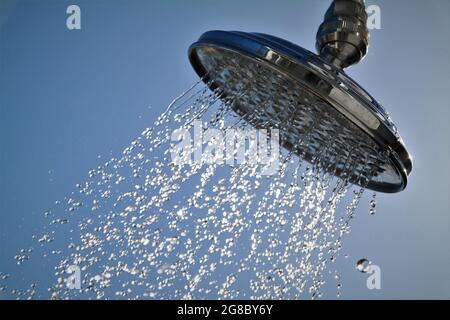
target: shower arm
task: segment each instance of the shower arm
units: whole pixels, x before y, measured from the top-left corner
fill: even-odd
[[[320,56],[325,60],[339,68],[343,69],[357,63],[363,59],[367,52],[369,44],[369,32],[367,26],[367,15],[364,0],[334,0],[327,11],[324,17],[324,21],[320,26],[316,38],[316,48]]]

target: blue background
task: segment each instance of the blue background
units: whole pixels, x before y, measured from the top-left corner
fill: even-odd
[[[132,1],[126,0],[96,1],[18,1],[0,0],[0,272],[12,274],[7,286],[22,287],[24,281],[54,282],[53,269],[32,260],[18,268],[13,258],[20,248],[31,246],[31,236],[42,229],[42,212],[71,192],[75,183],[83,180],[88,170],[116,155],[161,113],[168,103],[197,79],[187,59],[187,47],[205,31],[214,29],[256,31],[272,34],[285,38],[313,51],[316,31],[330,2],[313,0],[258,0]],[[378,195],[377,215],[368,215],[368,194],[352,225],[353,233],[344,240],[344,250],[350,258],[338,261],[343,287],[342,298],[450,298],[450,101],[450,47],[448,35],[450,28],[450,2],[445,0],[410,0],[382,1],[366,1],[381,6],[382,29],[371,31],[371,47],[365,60],[347,72],[388,109],[414,158],[414,169],[405,192],[393,195]],[[366,276],[354,270],[354,262],[361,258],[368,258],[382,268],[382,290],[366,289]],[[82,30],[69,31],[66,27],[66,7],[74,3],[81,7]]]

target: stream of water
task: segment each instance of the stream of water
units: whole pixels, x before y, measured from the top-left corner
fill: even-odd
[[[298,299],[306,297],[320,297],[329,266],[339,257],[342,237],[350,232],[350,224],[365,188],[351,186],[349,179],[355,169],[351,160],[345,161],[344,171],[337,178],[326,160],[333,148],[324,148],[313,161],[308,162],[278,146],[278,131],[256,130],[232,110],[232,99],[219,99],[220,91],[211,92],[202,82],[198,82],[171,103],[152,126],[144,130],[122,153],[90,171],[85,181],[77,183],[75,192],[44,213],[46,225],[33,239],[33,246],[19,251],[15,258],[18,265],[26,263],[35,252],[43,259],[50,257],[59,261],[54,267],[54,285],[47,289],[48,295],[36,294],[39,284],[33,283],[28,290],[22,291],[0,286],[1,291],[9,290],[18,298],[42,298],[65,299],[71,298],[234,299]],[[8,275],[0,274],[0,285],[7,279]],[[79,276],[79,289],[72,287],[78,284],[72,276]],[[371,206],[371,213],[375,213],[375,197]]]

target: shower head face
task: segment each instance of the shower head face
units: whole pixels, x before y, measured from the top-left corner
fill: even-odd
[[[411,170],[411,160],[394,125],[381,106],[341,70],[329,64],[313,53],[286,41],[272,36],[260,34],[236,32],[212,31],[204,34],[189,50],[190,61],[196,71],[212,89],[219,91],[221,99],[229,103],[234,111],[256,128],[279,129],[281,143],[285,148],[322,169],[348,181],[376,191],[391,193],[401,191],[406,187],[407,177]]]

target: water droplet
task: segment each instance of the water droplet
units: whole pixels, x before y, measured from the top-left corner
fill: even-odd
[[[372,198],[370,202],[370,206],[369,211],[370,215],[375,215],[376,213],[376,193],[375,191],[372,195]]]
[[[363,273],[367,273],[369,270],[370,264],[371,264],[369,260],[365,259],[360,259],[356,264],[356,269],[361,272]]]

